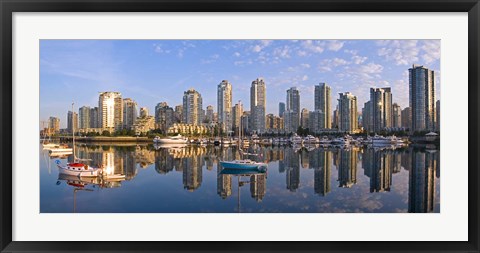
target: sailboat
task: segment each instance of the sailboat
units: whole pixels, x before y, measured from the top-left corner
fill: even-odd
[[[240,159],[242,160],[224,161],[220,161],[220,165],[226,169],[235,170],[243,170],[241,171],[253,170],[263,172],[267,170],[267,164],[265,163],[253,161],[249,159]],[[240,148],[240,152],[243,158],[244,155],[258,155],[256,154],[244,153]]]
[[[58,169],[61,174],[70,175],[76,176],[80,178],[83,177],[95,177],[99,176],[102,172],[102,170],[101,169],[92,167],[86,164],[81,163],[76,157],[75,154],[75,132],[73,126],[72,128],[73,154],[74,158],[74,162],[70,163],[68,163],[64,166],[60,165],[60,161],[58,160],[56,161]],[[72,103],[72,112],[74,111],[73,109],[74,103]]]

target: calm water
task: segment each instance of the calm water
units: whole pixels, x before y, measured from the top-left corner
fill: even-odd
[[[40,151],[40,212],[45,213],[158,213],[237,212],[283,212],[287,213],[310,212],[372,212],[379,213],[402,212],[440,212],[440,150],[410,147],[399,149],[375,149],[364,147],[357,147],[346,149],[313,147],[298,149],[290,147],[250,147],[249,152],[262,154],[260,160],[268,162],[267,174],[241,175],[222,174],[218,161],[224,160],[241,159],[237,147],[189,146],[182,148],[156,148],[151,145],[125,145],[81,144],[76,147],[77,157],[91,159],[90,165],[103,165],[108,171],[127,176],[121,181],[109,181],[97,179],[85,180],[59,175],[55,162],[59,160],[63,165],[73,157],[51,158],[47,152]]]

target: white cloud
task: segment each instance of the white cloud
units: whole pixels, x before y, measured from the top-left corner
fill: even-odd
[[[302,63],[301,66],[301,67],[306,68],[310,68],[311,67],[310,64],[306,63]]]
[[[273,41],[271,40],[261,40],[259,44],[257,44],[252,47],[251,46],[251,51],[256,52],[256,53],[260,52],[265,48],[272,44]]]
[[[304,81],[308,80],[308,76],[306,75],[305,74],[302,78],[302,81]]]
[[[301,42],[301,44],[304,50],[309,51],[315,53],[322,53],[324,50],[324,45],[323,47],[324,42],[318,41],[306,40]]]
[[[343,46],[345,42],[340,41],[336,40],[332,40],[328,41],[328,46],[327,44],[328,49],[332,51],[336,51],[340,50]]]
[[[281,58],[290,58],[290,48],[287,46],[282,46],[284,47],[279,47],[274,49],[273,54],[275,56]]]
[[[163,49],[162,45],[160,44],[153,44],[154,50],[156,53],[160,53],[160,54],[164,53],[168,53],[166,54],[170,53],[170,50],[167,50]]]
[[[234,55],[235,57],[239,57],[242,55],[238,52],[235,52]]]
[[[435,61],[440,59],[440,53],[441,55],[440,46],[440,40],[422,40],[423,44],[421,48],[423,52],[422,58],[426,64],[429,64]]]
[[[319,70],[322,72],[328,72],[337,67],[347,65],[350,63],[344,59],[335,57],[336,58],[330,59],[325,59],[320,62]]]
[[[213,54],[215,55],[211,55],[208,59],[204,59],[200,62],[203,64],[209,64],[214,62],[218,60],[221,57],[217,54]]]
[[[396,65],[409,65],[419,61],[419,57],[420,49],[418,45],[418,40],[382,40],[375,43],[381,47],[377,52],[379,56],[383,56],[387,61],[394,61]]]
[[[368,58],[369,57],[364,57],[356,55],[353,55],[351,59],[355,64],[361,64],[367,60]]]

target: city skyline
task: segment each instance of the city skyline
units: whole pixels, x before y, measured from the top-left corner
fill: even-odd
[[[131,98],[137,102],[139,107],[145,107],[152,111],[159,102],[166,102],[172,108],[182,104],[183,92],[193,88],[202,95],[204,109],[211,104],[217,113],[217,94],[214,90],[222,80],[228,80],[232,87],[232,102],[241,100],[244,108],[250,108],[250,90],[253,80],[264,78],[266,89],[266,114],[278,115],[279,103],[285,103],[286,91],[292,87],[297,87],[301,96],[300,107],[314,111],[314,86],[327,82],[331,89],[334,110],[339,93],[350,92],[357,97],[359,114],[364,103],[369,100],[370,88],[392,87],[393,102],[404,108],[409,104],[408,68],[413,64],[423,65],[427,68],[435,71],[435,99],[440,100],[440,40],[403,40],[399,41],[359,40],[333,41],[335,40],[300,41],[282,40],[269,41],[249,40],[191,41],[149,41],[41,40],[40,45],[40,94],[41,98],[40,111],[40,120],[46,120],[51,116],[60,118],[60,128],[67,128],[65,117],[74,99],[76,107],[74,111],[83,106],[94,107],[98,102],[98,93],[107,90],[121,92],[124,98]]]

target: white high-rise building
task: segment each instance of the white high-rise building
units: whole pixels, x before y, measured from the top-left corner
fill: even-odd
[[[192,88],[187,91],[184,92],[183,101],[183,112],[182,110],[183,118],[183,122],[187,124],[199,125],[201,124],[203,119],[202,114],[202,98],[199,92]]]
[[[225,133],[232,130],[232,87],[231,83],[226,80],[222,80],[222,81],[218,86],[217,90],[218,116],[218,122]]]
[[[120,92],[101,92],[99,96],[99,118],[100,128],[112,128],[119,129],[123,127],[123,101]]]
[[[249,129],[252,131],[256,131],[260,133],[265,132],[266,126],[265,128],[266,114],[266,86],[265,82],[262,78],[258,78],[253,81],[251,87],[250,91],[251,121],[251,126]]]

